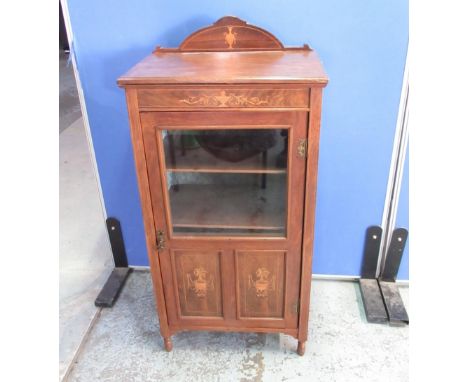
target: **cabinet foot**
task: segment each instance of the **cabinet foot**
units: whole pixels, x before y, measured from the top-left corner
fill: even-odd
[[[298,341],[297,352],[298,355],[303,356],[305,353],[305,341]]]
[[[166,337],[165,339],[164,337],[164,342],[165,350],[168,352],[172,351],[173,347],[173,345],[172,341],[170,337]]]

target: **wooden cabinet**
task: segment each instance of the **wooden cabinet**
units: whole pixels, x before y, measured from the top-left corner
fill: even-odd
[[[117,80],[125,88],[146,234],[147,246],[162,335],[167,351],[172,349],[171,335],[183,330],[203,330],[281,332],[298,338],[298,353],[303,355],[307,337],[316,185],[322,89],[328,82],[316,53],[308,47],[286,48],[271,34],[234,17],[224,17],[211,26],[193,33],[177,49],[159,48]]]

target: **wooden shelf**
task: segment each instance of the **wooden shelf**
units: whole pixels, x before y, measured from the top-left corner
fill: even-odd
[[[276,166],[276,161],[282,150],[281,145],[277,145],[268,151],[266,165],[263,164],[261,153],[255,156],[251,157],[239,162],[229,162],[216,157],[201,147],[186,149],[183,156],[179,147],[177,150],[177,154],[174,165],[172,160],[168,158],[168,154],[166,154],[166,170],[170,172],[187,172],[210,173],[235,173],[268,174],[285,174],[287,170],[283,167]],[[164,138],[164,148],[166,153],[169,153],[169,146],[168,137]]]
[[[286,174],[286,169],[279,170],[271,169],[247,168],[233,168],[211,167],[179,167],[177,168],[165,168],[170,172],[186,172],[209,173],[241,173],[264,174]]]
[[[285,213],[286,197],[284,189],[286,183],[284,178],[274,182],[269,180],[267,188],[263,189],[259,186],[241,185],[183,184],[170,188],[169,192],[171,204],[172,224],[174,228],[236,229],[277,231],[283,234],[285,229]]]

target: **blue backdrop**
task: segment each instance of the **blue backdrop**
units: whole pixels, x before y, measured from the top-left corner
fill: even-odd
[[[397,0],[389,2],[373,2],[362,0],[310,0],[270,1],[224,0],[213,1],[113,0],[67,0],[74,37],[74,50],[84,93],[107,213],[121,221],[130,265],[148,265],[144,233],[130,138],[124,91],[116,86],[116,79],[153,50],[156,45],[175,47],[190,33],[226,15],[234,15],[270,31],[286,45],[301,45],[306,42],[319,53],[330,79],[323,98],[323,116],[320,149],[314,256],[314,274],[359,275],[365,229],[371,225],[380,225],[384,203],[408,40],[408,0]],[[406,254],[400,274],[407,278],[408,261]],[[401,197],[401,206],[407,209],[407,193]]]

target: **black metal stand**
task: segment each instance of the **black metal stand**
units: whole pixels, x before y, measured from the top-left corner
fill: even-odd
[[[398,288],[395,282],[406,242],[408,235],[408,231],[402,228],[398,228],[393,231],[382,274],[379,279],[379,285],[387,313],[390,325],[404,325],[409,323],[409,318],[400,295]]]
[[[366,234],[364,253],[361,269],[361,278],[359,282],[361,292],[365,311],[368,323],[386,323],[388,320],[387,315],[376,276],[377,263],[382,234],[382,229],[377,226],[372,226],[367,229]]]
[[[123,238],[119,221],[114,218],[108,218],[106,222],[114,260],[115,267],[95,301],[95,306],[100,307],[112,307],[119,295],[131,270],[128,266],[127,256],[126,255]]]
[[[383,268],[382,275],[376,279],[376,273],[377,263],[382,233],[382,229],[377,226],[367,228],[364,255],[361,270],[360,288],[367,319],[369,323],[384,323],[389,322],[390,325],[404,325],[409,323],[409,319],[397,286],[395,282],[408,234],[407,230],[400,228],[394,230]]]

